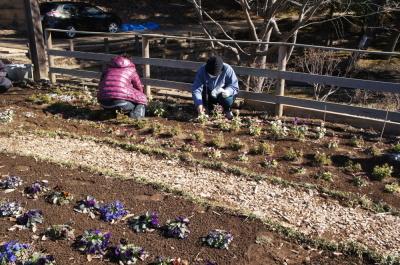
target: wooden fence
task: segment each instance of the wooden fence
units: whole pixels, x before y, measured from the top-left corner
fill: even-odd
[[[389,93],[400,93],[400,84],[391,82],[386,82],[340,77],[320,75],[298,72],[286,71],[286,52],[288,47],[293,46],[308,48],[314,48],[362,53],[399,56],[400,53],[394,52],[382,52],[328,47],[298,44],[282,43],[278,43],[270,42],[269,44],[279,46],[279,55],[278,70],[262,69],[238,66],[232,66],[238,75],[246,75],[272,78],[278,80],[277,85],[276,94],[274,95],[244,91],[240,91],[238,96],[243,99],[267,102],[275,105],[275,115],[281,117],[284,113],[284,106],[313,110],[317,112],[332,113],[336,115],[344,115],[364,120],[370,120],[383,121],[400,125],[400,112],[360,107],[342,104],[318,101],[285,96],[285,80],[295,81],[312,84],[316,83],[354,89],[364,89],[369,91]],[[143,79],[146,89],[146,93],[151,99],[151,86],[186,91],[191,91],[191,84],[166,80],[155,79],[151,78],[151,66],[155,66],[179,69],[196,70],[204,64],[200,62],[154,58],[150,58],[150,42],[155,39],[165,38],[178,39],[184,39],[192,41],[200,41],[211,42],[216,40],[152,34],[141,34],[142,52],[142,57],[133,57],[134,63],[143,65]],[[110,61],[115,55],[114,54],[59,50],[53,49],[51,31],[66,32],[62,30],[47,29],[46,33],[47,45],[47,51],[49,63],[49,75],[51,82],[56,82],[55,75],[69,75],[83,78],[100,79],[101,72],[61,68],[54,65],[54,56],[75,58],[79,59],[106,62]],[[100,34],[105,35],[105,33],[79,32],[86,34]],[[249,41],[239,41],[243,43],[257,43]],[[219,40],[217,41],[232,42],[231,40]],[[133,36],[126,33],[118,35],[124,35]]]

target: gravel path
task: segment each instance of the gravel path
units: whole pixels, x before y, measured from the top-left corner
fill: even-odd
[[[0,137],[0,151],[38,157],[56,162],[69,162],[73,164],[100,168],[110,170],[127,177],[140,177],[150,181],[161,182],[171,187],[208,199],[216,200],[238,208],[251,211],[260,217],[264,217],[296,229],[308,235],[317,236],[337,241],[351,240],[356,241],[378,251],[380,254],[400,256],[400,217],[384,214],[376,214],[360,208],[349,208],[341,206],[337,201],[321,197],[317,192],[310,190],[300,190],[290,187],[283,187],[264,182],[258,183],[236,176],[199,167],[189,167],[185,165],[181,165],[179,161],[163,160],[156,160],[150,156],[123,150],[94,142],[63,138],[48,138],[31,135],[15,135],[11,137]]]

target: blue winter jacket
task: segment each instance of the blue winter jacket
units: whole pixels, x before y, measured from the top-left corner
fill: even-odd
[[[205,69],[205,65],[200,68],[197,72],[195,80],[192,86],[192,96],[196,107],[203,104],[202,95],[204,89],[208,89],[210,91],[218,87],[221,87],[232,91],[232,95],[236,95],[239,89],[237,76],[231,66],[225,63],[224,64],[221,74],[215,78],[211,78],[208,74]]]

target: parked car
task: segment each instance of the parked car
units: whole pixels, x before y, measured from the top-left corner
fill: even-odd
[[[40,8],[43,27],[46,28],[55,28],[68,30],[65,37],[72,38],[76,37],[76,31],[96,31],[117,33],[121,24],[121,19],[115,14],[103,11],[101,8],[87,3],[65,2],[47,2],[40,4]]]

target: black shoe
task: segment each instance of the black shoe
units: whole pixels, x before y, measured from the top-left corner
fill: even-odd
[[[225,116],[228,120],[232,120],[233,118],[233,113],[231,111],[227,111],[226,113],[225,111]]]

